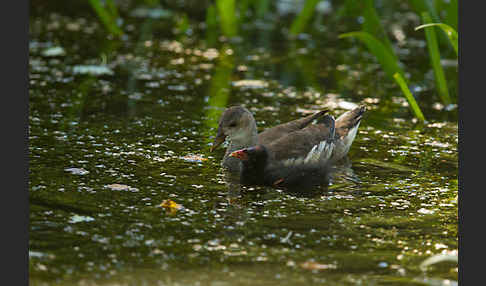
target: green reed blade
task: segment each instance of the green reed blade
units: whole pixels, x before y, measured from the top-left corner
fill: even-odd
[[[404,72],[400,67],[396,56],[390,52],[388,48],[376,38],[370,34],[366,32],[352,32],[339,35],[339,38],[355,37],[359,39],[365,43],[369,50],[377,59],[385,71],[388,76],[393,80],[393,75],[397,72],[403,76]]]
[[[259,18],[263,18],[263,17],[268,11],[270,7],[270,1],[268,0],[254,0],[252,3],[256,10],[256,17]]]
[[[224,45],[219,51],[219,55],[218,62],[213,73],[209,84],[209,88],[207,93],[209,97],[207,104],[206,119],[204,123],[205,129],[205,134],[207,134],[207,143],[211,142],[209,131],[218,127],[218,119],[221,114],[221,109],[226,107],[230,97],[232,72],[235,66],[235,56],[231,53],[226,52],[232,48],[228,45]]]
[[[456,30],[458,30],[458,4],[457,0],[450,0],[447,10],[447,16],[445,20],[445,23],[449,25],[455,29]]]
[[[458,55],[458,35],[455,29],[450,26],[446,24],[442,23],[430,23],[428,24],[421,25],[415,28],[416,31],[423,28],[434,26],[436,26],[440,28],[444,31],[448,38],[457,55]]]
[[[393,76],[393,77],[400,87],[402,91],[402,92],[407,99],[410,107],[414,113],[416,117],[422,121],[425,121],[425,118],[421,110],[412,94],[407,85],[404,78],[403,78],[401,74],[397,73],[396,72]]]
[[[429,14],[435,22],[440,22],[440,19],[438,14],[431,0],[409,0],[409,3],[418,15],[424,12],[430,13]]]
[[[321,0],[307,0],[304,5],[303,9],[292,23],[291,26],[290,31],[289,31],[291,35],[296,35],[303,32],[310,21],[314,13],[316,6],[320,1]]]
[[[116,4],[115,5],[114,0],[106,0],[106,7],[108,12],[111,16],[111,18],[115,20],[119,18],[118,10]]]
[[[217,0],[216,5],[220,19],[220,26],[223,33],[226,37],[233,37],[237,35],[237,20],[236,13],[235,0]]]
[[[118,36],[124,33],[122,31],[117,25],[116,22],[116,12],[114,16],[113,13],[114,5],[112,2],[112,6],[108,5],[111,12],[105,8],[102,4],[100,0],[89,0],[89,2],[92,7],[104,25],[107,30],[112,34]]]
[[[434,71],[438,92],[444,104],[449,105],[451,102],[444,73],[442,66],[440,62],[440,54],[437,41],[436,35],[433,27],[425,30],[425,34],[431,62]],[[423,22],[427,24],[432,22],[430,15],[426,12],[423,12],[422,15]]]
[[[363,30],[374,36],[378,39],[380,39],[387,49],[389,50],[390,54],[398,60],[395,54],[390,41],[381,23],[377,12],[374,6],[374,0],[364,0],[364,7],[363,16],[365,20],[363,24]]]
[[[436,8],[434,4],[434,0],[409,0],[408,2],[416,13],[420,16],[423,12],[427,12],[431,17],[433,21],[434,22],[438,22],[436,23],[442,22],[440,16],[439,12]],[[438,36],[439,44],[441,45],[445,45],[447,41],[446,36],[441,33]]]
[[[218,29],[217,12],[215,7],[213,3],[207,8],[206,15],[206,32],[205,36],[207,44],[207,45],[211,47],[215,45],[217,41],[218,33]]]

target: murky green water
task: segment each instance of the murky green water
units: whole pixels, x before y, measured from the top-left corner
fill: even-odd
[[[357,29],[357,23],[344,24],[330,17],[323,26],[328,32],[297,40],[286,39],[272,21],[251,23],[242,29],[240,40],[233,43],[216,42],[215,48],[211,48],[202,28],[194,24],[191,35],[176,33],[172,20],[126,17],[126,35],[121,39],[110,39],[90,10],[83,6],[55,8],[33,2],[30,27],[29,168],[29,276],[31,285],[302,285],[313,283],[328,285],[434,285],[446,279],[457,282],[457,264],[443,262],[424,272],[419,268],[421,262],[434,254],[455,252],[457,248],[457,115],[455,110],[445,112],[435,101],[425,49],[402,47],[413,51],[413,55],[404,57],[412,77],[424,78],[417,92],[429,122],[421,125],[414,122],[400,91],[388,80],[362,46],[349,41],[336,40],[339,33]],[[226,183],[219,165],[224,151],[208,152],[218,117],[226,105],[243,104],[253,112],[261,129],[300,117],[323,107],[330,107],[335,117],[343,112],[351,103],[364,103],[368,109],[349,155],[349,163],[338,168],[328,189],[319,188],[303,194],[292,194],[269,188],[236,188]],[[90,75],[79,73],[79,65],[102,65],[105,61],[112,74]],[[168,198],[183,207],[172,213],[158,206]],[[65,55],[51,56],[43,54],[45,50],[57,46],[64,48]],[[397,12],[398,24],[408,25]],[[457,77],[455,67],[445,71]]]

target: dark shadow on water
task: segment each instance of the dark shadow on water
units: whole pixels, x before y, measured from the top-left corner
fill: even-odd
[[[286,194],[297,197],[314,198],[325,194],[329,191],[330,183],[337,179],[340,181],[344,180],[346,183],[355,184],[361,182],[354,172],[349,161],[343,162],[338,165],[334,166],[327,171],[322,171],[312,172],[300,175],[300,177],[297,183],[283,187],[273,186],[275,187],[263,186],[247,186],[240,183],[240,178],[238,173],[232,173],[225,171],[223,171],[227,189],[227,197],[229,202],[233,201],[239,198],[239,197],[248,195],[249,193],[260,192],[260,189],[271,190],[279,190]]]
[[[227,171],[223,171],[226,184],[228,201],[230,202],[235,200],[242,196],[245,196],[252,192],[259,192],[259,188],[274,190],[280,190],[284,193],[292,196],[304,198],[315,198],[323,195],[336,188],[340,188],[345,185],[355,185],[360,183],[361,181],[352,168],[352,161],[347,157],[346,157],[337,162],[330,168],[326,170],[320,170],[311,172],[301,175],[297,183],[284,187],[250,186],[241,185],[239,173],[232,173]]]

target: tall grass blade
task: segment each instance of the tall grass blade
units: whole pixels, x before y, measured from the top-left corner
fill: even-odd
[[[89,2],[92,7],[93,8],[105,27],[110,33],[116,36],[119,36],[123,34],[122,30],[117,26],[116,21],[117,17],[116,19],[117,12],[113,13],[114,8],[115,10],[116,11],[116,6],[110,1],[107,2],[111,2],[111,7],[109,3],[106,8],[103,6],[100,0],[89,0]],[[111,12],[108,11],[113,11]]]
[[[223,33],[226,37],[233,37],[237,35],[237,20],[236,11],[235,0],[217,0],[216,5],[220,19],[220,23],[221,29]]]
[[[289,31],[291,35],[297,35],[303,32],[307,26],[311,19],[314,13],[316,6],[320,1],[321,0],[306,0],[306,1],[302,10],[296,18],[292,23],[291,26],[290,31]]]
[[[368,49],[377,59],[385,71],[388,76],[393,80],[394,74],[397,72],[403,76],[404,74],[403,70],[400,67],[397,58],[386,46],[373,36],[366,32],[352,32],[343,34],[339,35],[340,38],[354,37],[359,39],[365,43]]]
[[[430,23],[428,24],[421,25],[415,28],[416,31],[423,28],[434,26],[436,26],[440,28],[444,31],[448,38],[457,55],[458,55],[458,35],[455,29],[450,26],[446,24],[442,23]]]
[[[409,89],[406,83],[404,78],[399,73],[395,73],[393,76],[394,80],[397,82],[400,87],[402,91],[402,92],[408,101],[410,106],[416,117],[422,121],[425,121],[425,118],[421,110],[412,94]]]
[[[211,47],[215,45],[217,40],[218,34],[218,29],[217,12],[215,7],[212,3],[208,8],[206,12],[206,32],[205,34],[207,45]]]
[[[256,14],[257,18],[263,18],[264,15],[268,12],[270,5],[270,1],[268,0],[253,0],[253,4],[256,8]]]
[[[186,33],[189,29],[190,28],[190,24],[189,19],[186,13],[182,13],[182,15],[178,17],[177,21],[176,19],[175,27],[178,35],[177,37],[179,41],[181,41],[186,37],[187,37]]]
[[[415,11],[419,17],[422,13],[426,12],[430,15],[433,21],[438,23],[444,21],[441,21],[440,16],[433,2],[435,2],[432,0],[409,0],[409,3]],[[448,41],[445,34],[441,33],[439,35],[439,45],[446,44]]]
[[[442,66],[440,62],[440,54],[439,50],[436,35],[433,27],[429,29],[425,29],[425,34],[427,42],[428,49],[431,62],[434,72],[438,91],[439,95],[442,99],[443,103],[447,105],[451,103],[451,99],[450,98],[444,73]],[[426,12],[422,12],[422,18],[424,23],[431,23],[431,16]]]
[[[118,10],[116,4],[115,5],[114,0],[106,0],[106,6],[108,11],[112,18],[116,21],[119,17]]]
[[[221,110],[226,106],[230,96],[231,82],[232,72],[235,65],[235,56],[226,52],[232,47],[225,45],[219,51],[219,59],[209,84],[209,88],[208,92],[209,98],[207,105],[209,107],[206,112],[206,119],[204,123],[205,128],[205,132],[208,136],[206,137],[208,143],[211,142],[209,131],[218,127],[218,119],[221,114]]]
[[[449,25],[455,29],[457,32],[458,28],[458,4],[457,0],[450,0],[447,10],[447,15],[445,19],[445,23]]]
[[[427,12],[432,18],[435,22],[441,22],[438,14],[431,0],[409,0],[409,4],[410,4],[417,14],[421,15],[423,12]]]
[[[378,39],[380,39],[389,51],[392,56],[396,57],[395,53],[394,53],[392,45],[381,23],[377,12],[374,6],[374,0],[364,0],[364,7],[363,16],[365,20],[363,24],[363,30],[374,36]]]

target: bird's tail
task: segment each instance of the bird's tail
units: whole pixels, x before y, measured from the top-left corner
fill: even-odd
[[[312,162],[327,162],[331,158],[332,152],[334,148],[335,130],[335,121],[334,117],[330,115],[327,115],[319,119],[319,123],[324,124],[329,127],[329,134],[328,138],[320,142],[319,144],[315,145],[307,155],[304,160],[305,163]]]

